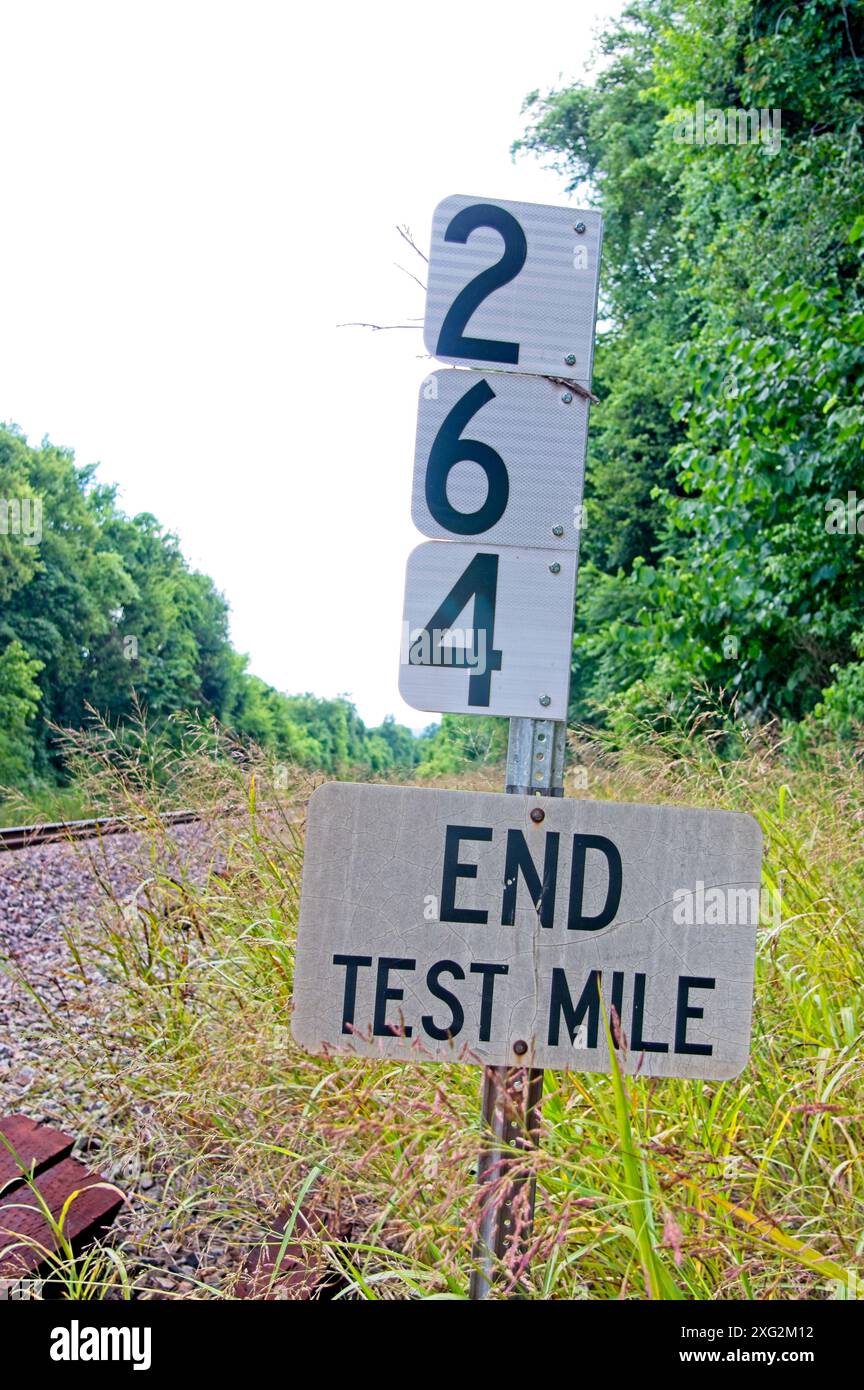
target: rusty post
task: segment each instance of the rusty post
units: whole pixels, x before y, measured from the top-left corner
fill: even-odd
[[[483,1202],[470,1284],[471,1300],[487,1299],[493,1287],[497,1265],[518,1245],[518,1254],[526,1251],[532,1234],[535,1196],[535,1181],[518,1172],[518,1149],[528,1149],[539,1142],[543,1070],[515,1063],[511,1066],[488,1067],[483,1070],[482,1115],[488,1134],[478,1162],[478,1186],[490,1189]],[[506,773],[507,794],[563,796],[563,782],[566,724],[558,721],[523,718],[511,718]],[[515,1057],[527,1055],[530,1045],[519,1038],[512,1044]],[[507,1174],[514,1169],[512,1180]]]

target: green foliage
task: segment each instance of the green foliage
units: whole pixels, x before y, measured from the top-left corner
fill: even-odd
[[[574,647],[574,713],[582,719],[610,710],[695,702],[706,687],[754,716],[801,720],[815,710],[849,733],[864,717],[856,637],[864,626],[861,524],[837,524],[849,493],[864,502],[864,243],[862,133],[864,8],[832,0],[804,0],[796,5],[754,0],[636,0],[603,40],[607,63],[594,82],[528,99],[529,126],[519,147],[548,159],[605,213],[606,227],[596,385],[602,400],[591,421],[586,524]],[[675,120],[698,102],[718,110],[764,108],[783,112],[780,149],[757,143],[699,144],[675,140]]]
[[[30,658],[21,644],[13,639],[0,653],[0,782],[20,781],[30,773],[32,745],[31,726],[39,704],[39,691],[37,679],[42,664]]]
[[[171,716],[182,710],[215,717],[243,739],[253,740],[280,760],[336,774],[358,768],[379,772],[413,765],[416,756],[413,734],[390,718],[379,729],[367,730],[348,700],[320,700],[311,695],[287,698],[246,671],[246,659],[233,650],[228,637],[228,605],[207,576],[189,570],[176,541],[149,513],[129,519],[116,508],[114,490],[95,483],[93,468],[76,468],[71,452],[48,445],[33,449],[15,428],[0,429],[0,499],[19,508],[0,524],[0,784],[23,786],[36,778],[50,782],[62,775],[61,759],[49,725],[80,729],[95,710],[111,724],[126,725],[144,708],[152,725],[171,727]],[[27,534],[17,518],[24,500],[41,505],[41,534]]]
[[[811,723],[815,726],[824,725],[832,732],[842,737],[854,737],[859,733],[864,709],[864,659],[835,668],[835,680],[824,690],[823,699],[814,709]],[[857,655],[864,658],[864,633],[858,633],[852,639],[852,644]]]
[[[445,714],[439,727],[430,729],[419,743],[417,774],[423,777],[447,776],[462,769],[487,763],[501,762],[506,757],[508,730],[506,719],[477,716],[460,716]]]
[[[209,747],[190,747],[174,764],[174,803],[230,812],[205,821],[210,875],[176,852],[176,840],[159,818],[165,788],[146,774],[162,757],[133,739],[121,747],[84,735],[80,750],[108,806],[135,807],[148,827],[146,890],[130,901],[114,892],[98,852],[84,855],[103,895],[93,925],[69,925],[70,958],[62,1001],[33,956],[21,961],[43,1005],[28,1045],[45,1050],[45,1027],[52,1028],[51,1065],[38,1068],[29,1098],[59,1123],[98,1140],[105,1171],[148,1172],[157,1177],[120,1247],[134,1295],[154,1296],[153,1249],[173,1244],[198,1253],[196,1297],[236,1297],[249,1250],[299,1239],[290,1222],[312,1184],[322,1209],[340,1211],[350,1193],[351,1221],[300,1234],[311,1283],[323,1268],[343,1283],[338,1297],[393,1300],[465,1294],[472,1265],[472,1243],[488,1188],[474,1181],[481,1134],[478,1067],[378,1062],[343,1048],[312,1057],[293,1041],[289,1027],[306,800],[302,790],[274,795],[264,767],[213,761]],[[862,973],[860,826],[864,817],[864,783],[854,762],[824,738],[806,767],[791,768],[785,749],[753,733],[739,758],[718,758],[714,743],[670,722],[615,754],[596,740],[579,748],[590,764],[592,799],[730,808],[757,816],[764,834],[764,888],[783,897],[758,931],[756,1003],[751,1058],[741,1075],[722,1082],[645,1078],[632,1054],[622,1077],[612,1047],[610,1075],[546,1072],[540,1146],[510,1146],[520,1179],[536,1183],[537,1204],[529,1261],[515,1244],[500,1265],[500,1296],[547,1300],[822,1300],[861,1294],[864,1167],[860,1161]]]
[[[689,357],[694,393],[687,441],[675,454],[684,496],[668,500],[671,527],[684,538],[686,549],[671,544],[667,568],[668,593],[662,619],[674,608],[686,627],[690,673],[740,693],[743,706],[798,719],[812,708],[834,669],[855,659],[852,639],[861,626],[864,558],[854,512],[852,533],[847,532],[847,494],[861,484],[864,431],[864,313],[851,311],[837,287],[817,291],[798,282],[783,290],[761,285],[752,292],[766,327],[759,335],[743,329],[726,337],[724,359],[710,330]],[[731,658],[723,655],[724,633],[733,636],[737,650]],[[842,511],[843,531],[837,525],[837,511]]]

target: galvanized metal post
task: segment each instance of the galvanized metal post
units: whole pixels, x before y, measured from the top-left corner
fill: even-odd
[[[540,1110],[544,1071],[533,1067],[516,1065],[484,1068],[482,1115],[489,1134],[478,1162],[478,1184],[490,1190],[483,1203],[470,1284],[470,1299],[488,1299],[494,1282],[496,1268],[515,1242],[523,1252],[528,1246],[533,1226],[535,1182],[516,1173],[508,1180],[508,1170],[519,1166],[512,1149],[529,1148],[539,1143]],[[566,723],[557,721],[514,717],[510,721],[505,791],[509,794],[563,796]]]

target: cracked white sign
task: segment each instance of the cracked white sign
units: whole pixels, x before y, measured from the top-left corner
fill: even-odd
[[[483,793],[332,783],[318,789],[310,802],[295,976],[293,1035],[310,1052],[348,1051],[361,1056],[565,1069],[603,1073],[611,1067],[604,1019],[609,1020],[622,1069],[658,1077],[732,1078],[748,1060],[761,860],[761,831],[751,816],[722,811]],[[701,905],[698,911],[681,912],[684,899]]]

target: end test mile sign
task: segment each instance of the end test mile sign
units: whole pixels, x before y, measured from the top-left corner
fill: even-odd
[[[604,1017],[621,1021],[613,1036],[623,1070],[649,1076],[724,1079],[737,1075],[748,1059],[760,875],[761,831],[749,815],[697,809],[383,786],[328,784],[317,790],[310,803],[295,978],[294,1035],[310,1052],[349,1051],[361,1056],[594,1071],[611,1069]]]

